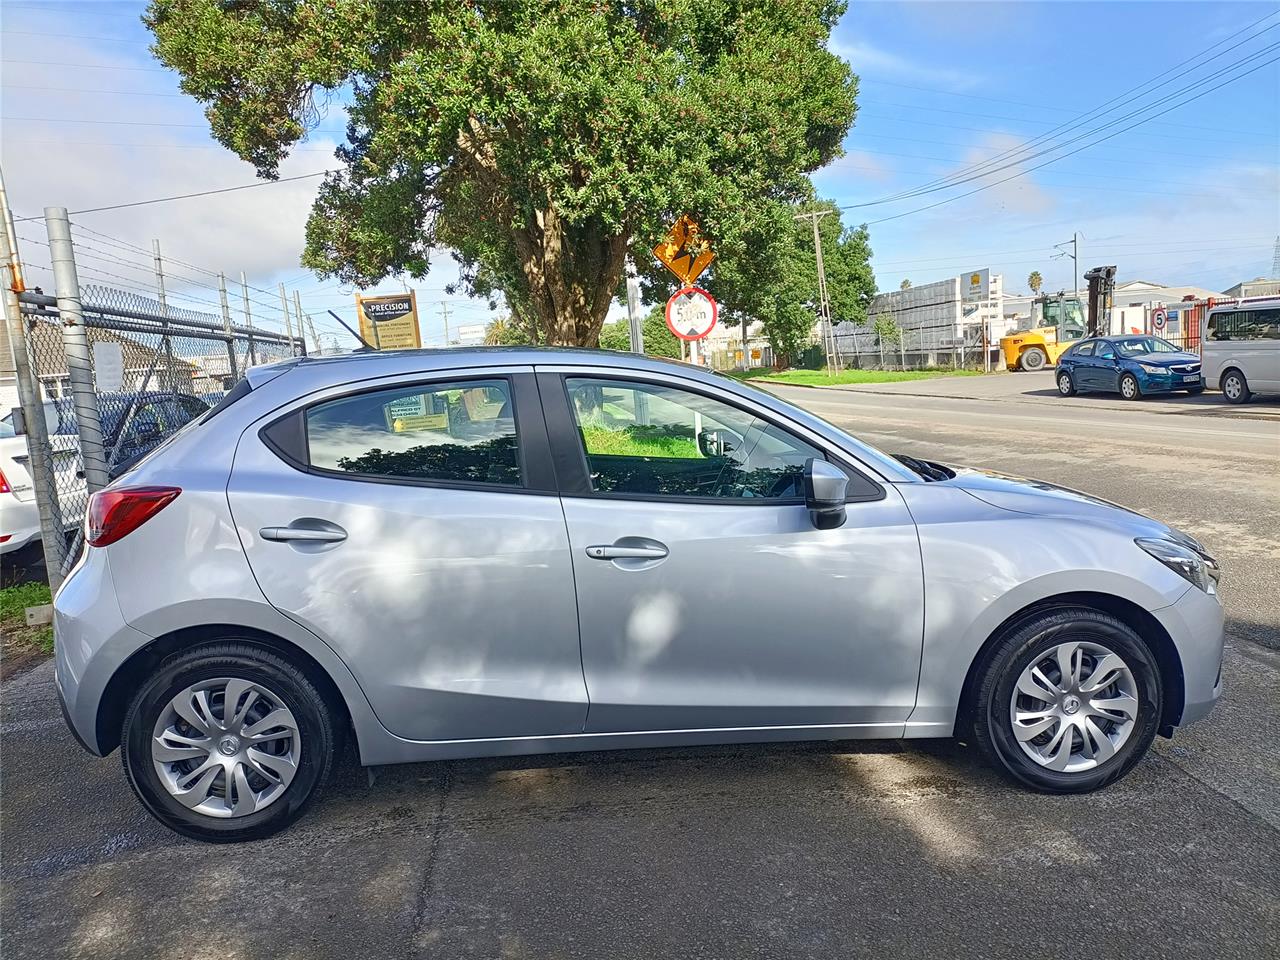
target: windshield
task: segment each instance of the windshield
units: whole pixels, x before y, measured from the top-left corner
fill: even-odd
[[[1182,352],[1179,348],[1158,337],[1145,336],[1120,339],[1112,341],[1121,355],[1127,357],[1132,357],[1156,353],[1178,353]]]

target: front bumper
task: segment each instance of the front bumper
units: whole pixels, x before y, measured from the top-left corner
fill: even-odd
[[[1137,374],[1140,388],[1145,393],[1151,393],[1170,392],[1191,389],[1202,389],[1204,385],[1203,377],[1196,373],[1194,381],[1184,380],[1184,374],[1152,374],[1144,371]]]
[[[1190,587],[1176,603],[1152,613],[1172,638],[1181,662],[1183,677],[1184,695],[1180,710],[1170,711],[1166,714],[1167,725],[1176,727],[1188,725],[1206,717],[1222,693],[1222,664],[1225,635],[1223,608],[1217,597],[1207,594],[1195,587]]]

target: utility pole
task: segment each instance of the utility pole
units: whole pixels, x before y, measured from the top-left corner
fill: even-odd
[[[1066,256],[1066,251],[1062,249],[1070,242],[1072,249],[1071,256],[1073,260],[1073,296],[1078,299],[1079,295],[1079,253],[1078,242],[1080,234],[1074,230],[1070,241],[1064,241],[1054,245],[1055,249],[1059,250],[1061,255]]]
[[[97,396],[94,385],[92,359],[83,314],[68,213],[66,207],[47,207],[44,212],[58,309],[60,315],[66,366],[73,393],[80,445],[81,459],[88,491],[94,494],[109,482],[107,457],[104,449]]]
[[[828,370],[838,372],[840,364],[834,331],[831,320],[820,234],[818,224],[820,218],[833,212],[829,209],[811,211],[793,216],[797,220],[810,220],[812,224],[816,263],[818,278],[818,288],[819,300],[818,309]]]
[[[626,286],[631,353],[644,354],[643,331],[639,314],[639,285],[637,271],[629,255],[626,261]]]
[[[28,462],[34,486],[46,572],[51,589],[56,590],[62,580],[62,526],[55,517],[53,502],[55,481],[51,468],[51,452],[36,373],[32,371],[19,298],[25,288],[15,229],[1,174],[0,176],[0,254],[0,268],[3,272],[3,315],[10,337],[20,401],[26,426]]]
[[[449,309],[446,301],[441,302],[443,320],[444,336],[444,347],[449,347]]]

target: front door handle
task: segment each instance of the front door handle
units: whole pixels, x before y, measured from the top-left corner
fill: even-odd
[[[347,536],[346,531],[336,525],[327,524],[323,526],[268,526],[260,529],[259,534],[262,539],[275,542],[301,541],[315,543],[334,543],[344,541]]]
[[[642,560],[656,560],[664,558],[668,555],[668,550],[664,545],[656,544],[650,545],[630,545],[620,544],[587,546],[586,551],[587,556],[593,559],[604,560],[635,559]]]

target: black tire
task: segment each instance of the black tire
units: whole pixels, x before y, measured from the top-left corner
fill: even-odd
[[[236,842],[267,837],[294,822],[318,796],[340,748],[340,731],[334,721],[332,710],[304,673],[279,654],[248,643],[229,641],[203,645],[168,657],[142,684],[126,714],[121,735],[121,758],[130,785],[145,808],[171,830],[191,838],[211,842]],[[294,715],[301,743],[299,762],[292,781],[280,796],[260,810],[241,817],[220,818],[196,812],[179,803],[161,782],[151,755],[152,734],[160,713],[181,690],[199,681],[230,676],[246,679],[273,691]]]
[[[1188,388],[1186,392],[1190,395],[1201,395],[1204,391],[1204,386],[1197,386]]]
[[[1077,392],[1073,379],[1069,372],[1065,371],[1060,371],[1057,376],[1058,391],[1060,396],[1067,397],[1074,396]]]
[[[1222,392],[1229,403],[1236,404],[1243,404],[1248,402],[1252,396],[1252,392],[1244,375],[1240,370],[1233,368],[1223,374],[1221,382]]]
[[[1030,347],[1022,353],[1019,359],[1019,368],[1025,371],[1037,371],[1045,368],[1048,362],[1048,358],[1046,353],[1041,347]]]
[[[1036,791],[1061,794],[1086,793],[1106,787],[1126,775],[1146,754],[1159,728],[1162,709],[1162,682],[1157,660],[1145,642],[1126,624],[1107,614],[1084,606],[1048,610],[1016,623],[991,647],[980,666],[971,709],[973,738],[990,764],[1012,780]],[[1024,752],[1014,736],[1010,707],[1017,680],[1028,664],[1067,639],[1101,644],[1121,657],[1130,670],[1137,686],[1138,714],[1133,732],[1115,754],[1091,769],[1074,772],[1056,772],[1038,764]]]
[[[1119,383],[1119,390],[1123,399],[1130,400],[1136,400],[1141,399],[1142,395],[1141,389],[1137,378],[1131,373],[1124,373],[1121,377]],[[1131,384],[1131,389],[1126,390],[1126,383]]]

